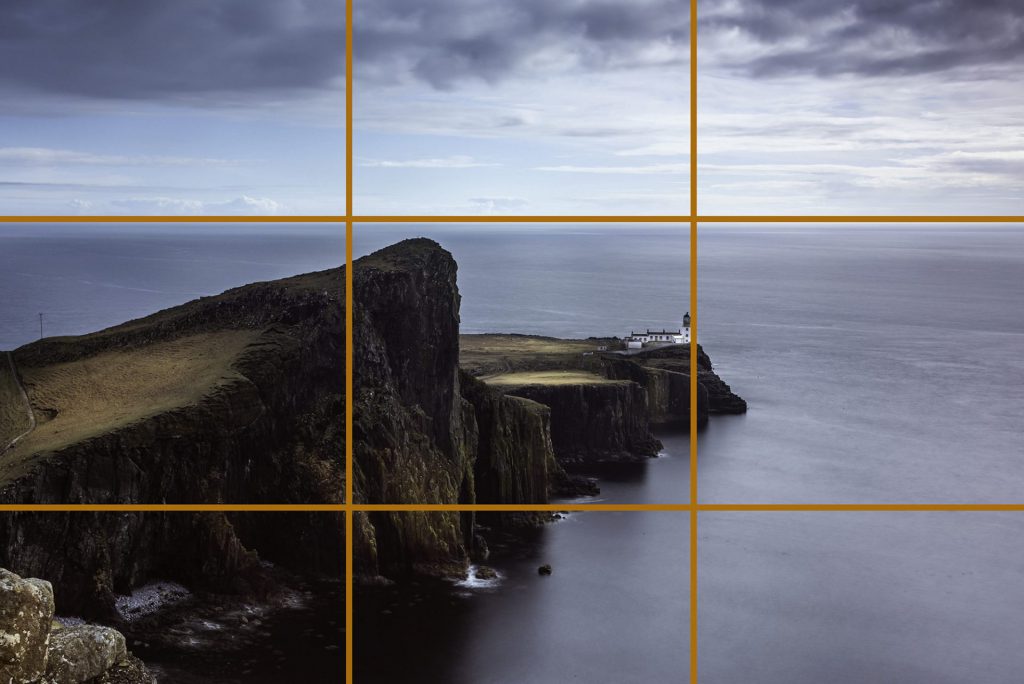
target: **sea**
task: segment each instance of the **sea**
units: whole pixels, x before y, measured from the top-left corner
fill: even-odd
[[[750,403],[745,416],[714,416],[697,438],[698,502],[724,504],[879,504],[1024,503],[1024,227],[981,225],[706,225],[697,228],[697,336],[721,377]],[[708,511],[698,515],[698,666],[700,682],[782,684],[887,681],[915,684],[1018,681],[1024,664],[1018,641],[1024,630],[1024,511],[898,512]],[[362,588],[356,598],[356,671],[368,682],[551,682],[686,681],[688,674],[688,512],[577,513],[542,530],[520,549],[491,556],[503,580],[415,587],[412,598],[397,590]],[[356,225],[356,257],[406,237],[430,236],[458,260],[463,332],[516,332],[565,337],[624,335],[634,329],[678,325],[690,296],[688,225],[395,225]],[[663,434],[663,456],[602,481],[600,501],[614,503],[687,503],[689,437]],[[395,662],[387,644],[409,643],[427,632],[426,642],[444,657],[417,659],[417,673]],[[542,562],[553,564],[552,577],[535,575]],[[645,598],[614,601],[635,592]]]
[[[724,504],[1024,504],[1024,315],[1024,227],[1013,225],[704,225],[698,229],[697,336],[719,373],[750,405],[745,416],[714,416],[697,438],[698,502]],[[1024,633],[1024,511],[896,512],[707,511],[697,516],[698,664],[700,682],[775,684],[884,681],[918,684],[1018,682],[1024,665],[1018,634]],[[356,682],[520,683],[686,681],[689,670],[689,512],[593,512],[571,513],[524,540],[491,549],[498,580],[436,581],[398,587],[359,587],[355,599]],[[341,226],[157,225],[82,226],[0,226],[0,350],[37,339],[39,312],[47,335],[84,333],[244,283],[337,266],[344,260]],[[567,337],[623,335],[636,328],[676,326],[689,308],[689,227],[660,225],[366,224],[355,226],[356,257],[406,237],[431,236],[458,259],[463,332],[515,332]],[[659,459],[598,473],[603,492],[589,501],[612,503],[688,503],[690,435],[667,433]],[[538,576],[536,567],[547,563],[553,575]]]
[[[269,280],[343,265],[345,261],[345,224],[166,224],[144,223],[88,224],[7,224],[0,224],[0,350],[10,350],[40,338],[40,313],[45,336],[75,335],[92,332],[195,299],[259,280]]]

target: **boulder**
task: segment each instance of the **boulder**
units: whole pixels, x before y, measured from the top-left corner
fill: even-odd
[[[477,566],[475,573],[475,578],[482,580],[486,580],[497,579],[498,575],[497,571],[488,566]]]
[[[88,684],[156,684],[156,679],[150,674],[141,660],[130,654],[125,659],[116,664],[101,676]]]
[[[54,613],[53,589],[49,582],[36,579],[25,579],[0,567],[0,681],[4,684],[27,684],[38,681],[46,671],[50,628]]]
[[[114,629],[95,625],[81,625],[60,630],[52,634],[49,647],[48,667],[41,684],[79,684],[98,678],[118,663],[126,659],[127,654],[124,636]]]

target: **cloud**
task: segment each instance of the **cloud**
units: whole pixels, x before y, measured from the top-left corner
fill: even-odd
[[[63,165],[141,166],[222,166],[234,163],[224,159],[164,156],[146,156],[104,155],[71,150],[34,147],[1,147],[0,152],[0,164],[21,165],[44,165],[48,166]]]
[[[369,160],[362,162],[359,166],[375,168],[404,168],[427,169],[460,169],[497,166],[499,164],[478,162],[473,157],[464,155],[454,155],[443,158],[434,158],[407,160]]]
[[[529,204],[525,199],[512,197],[477,197],[468,199],[473,212],[488,215],[505,213],[521,209]]]
[[[591,71],[683,63],[688,58],[689,6],[684,0],[633,0],[627,3],[610,0],[578,0],[574,1],[528,0],[500,3],[484,0],[375,0],[356,4],[353,24],[356,77],[378,83],[398,83],[409,80],[423,81],[440,90],[450,90],[465,81],[497,82],[513,76],[534,76],[551,72]]]
[[[961,77],[982,79],[1019,69],[1024,58],[1024,6],[1017,0],[734,0],[703,5],[699,28],[707,59],[714,65],[760,77],[777,77],[791,75],[884,77],[956,72]]]
[[[271,199],[244,196],[224,201],[210,201],[162,197],[152,197],[117,199],[111,201],[110,206],[119,214],[154,215],[275,215],[281,213],[284,208],[281,204]],[[97,210],[97,203],[89,201],[73,200],[68,205],[75,213],[91,213]]]
[[[537,167],[536,170],[552,172],[594,174],[654,175],[671,174],[689,174],[689,163],[666,163],[664,164],[654,164],[638,166],[593,166],[565,165]]]
[[[8,89],[107,99],[189,100],[212,101],[218,93],[231,100],[262,93],[339,87],[343,72],[344,38],[344,1],[340,0],[176,0],[125,2],[121,0],[6,0],[0,4],[0,84]]]

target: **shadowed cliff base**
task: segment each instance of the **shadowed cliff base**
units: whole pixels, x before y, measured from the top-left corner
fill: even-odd
[[[9,513],[0,515],[0,565],[24,576],[45,577],[52,586],[62,624],[73,627],[84,623],[116,628],[128,638],[129,647],[164,681],[214,684],[245,674],[245,681],[266,683],[289,680],[329,683],[342,678],[344,529],[341,513],[146,513]]]
[[[690,414],[689,346],[677,345],[624,356],[599,350],[612,339],[567,340],[510,334],[460,336],[457,266],[451,255],[433,240],[418,238],[397,243],[354,262],[354,381],[353,481],[356,503],[397,504],[547,503],[550,496],[593,493],[593,484],[568,476],[566,467],[584,463],[642,461],[658,454],[662,445],[652,432],[652,425],[688,429]],[[469,558],[479,546],[478,524],[497,530],[538,522],[537,516],[475,516],[471,514],[406,515],[356,514],[355,560],[363,575],[374,576],[396,571],[464,574]],[[703,425],[711,413],[746,411],[746,405],[716,376],[707,356],[699,350],[697,419]]]
[[[344,339],[342,268],[233,289],[86,336],[46,338],[12,352],[14,374],[6,367],[0,371],[0,443],[24,428],[27,418],[16,382],[23,384],[38,425],[14,446],[0,454],[0,501],[15,503],[339,503],[343,489]]]

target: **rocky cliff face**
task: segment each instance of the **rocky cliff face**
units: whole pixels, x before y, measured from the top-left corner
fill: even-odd
[[[698,422],[702,424],[706,423],[708,414],[741,414],[747,411],[747,402],[734,393],[729,386],[717,375],[708,356],[698,344],[697,366],[698,370]],[[632,357],[640,365],[648,369],[656,369],[681,374],[689,374],[689,347],[671,347],[655,348]]]
[[[538,384],[503,387],[509,395],[527,398],[549,407],[551,412],[551,439],[559,461],[566,464],[587,461],[616,461],[641,460],[657,455],[662,445],[651,433],[647,392],[639,383],[624,381],[587,384],[546,385]]]
[[[18,368],[25,370],[86,359],[113,349],[143,354],[155,343],[224,330],[252,330],[254,339],[232,363],[233,380],[220,384],[194,404],[170,410],[33,457],[30,471],[0,488],[0,503],[328,503],[342,500],[344,463],[343,406],[344,347],[342,271],[337,269],[273,282],[249,285],[83,337],[46,339],[15,351]],[[60,590],[66,610],[113,620],[113,596],[152,578],[175,579],[192,586],[227,591],[259,591],[262,580],[257,555],[308,570],[341,573],[343,526],[340,515],[276,515],[272,525],[258,514],[221,515],[53,512],[44,514],[12,513],[0,516],[0,561],[25,573],[49,578]]]
[[[292,513],[74,512],[10,512],[0,516],[0,564],[23,574],[47,577],[58,591],[64,611],[115,623],[122,619],[115,609],[116,596],[130,593],[133,588],[152,580],[172,580],[200,590],[260,596],[271,587],[262,559],[301,572],[341,577],[344,558],[344,528],[341,513]]]
[[[531,402],[502,395],[458,371],[459,294],[456,282],[456,265],[450,254],[428,239],[415,239],[394,245],[354,262],[354,425],[353,434],[355,502],[377,503],[546,503],[551,476],[559,471],[551,447],[549,411]],[[355,563],[363,574],[397,573],[462,564],[474,546],[473,514],[443,514],[431,515],[374,513],[355,517]]]
[[[50,582],[37,579],[25,579],[0,567],[0,681],[11,684],[149,684],[156,682],[142,663],[127,651],[124,635],[113,629],[94,625],[64,626],[54,620],[55,605],[53,589]]]
[[[231,365],[237,379],[218,386],[195,404],[157,413],[145,419],[31,458],[28,472],[0,486],[0,503],[205,503],[228,502],[323,503],[340,501],[343,484],[343,403],[344,347],[342,269],[266,283],[259,283],[200,300],[91,335],[71,338],[50,338],[22,347],[13,354],[20,370],[87,359],[108,350],[129,350],[142,355],[154,343],[225,330],[253,330],[257,336]]]
[[[353,481],[356,503],[384,504],[544,503],[553,488],[568,481],[560,464],[588,460],[634,460],[656,455],[661,446],[650,430],[652,424],[689,426],[690,404],[688,359],[670,356],[649,364],[646,358],[594,354],[592,341],[567,341],[510,335],[476,337],[466,373],[459,370],[459,296],[456,265],[450,254],[433,241],[421,238],[398,243],[354,262],[354,384]],[[368,576],[459,570],[479,547],[472,513],[355,513],[354,562],[359,573]],[[488,385],[471,376],[546,369],[580,369],[594,378],[591,382]],[[715,385],[715,404],[703,383],[699,388],[696,408],[700,422],[727,396],[723,383]],[[499,527],[516,521],[507,517],[488,516],[486,524]]]

